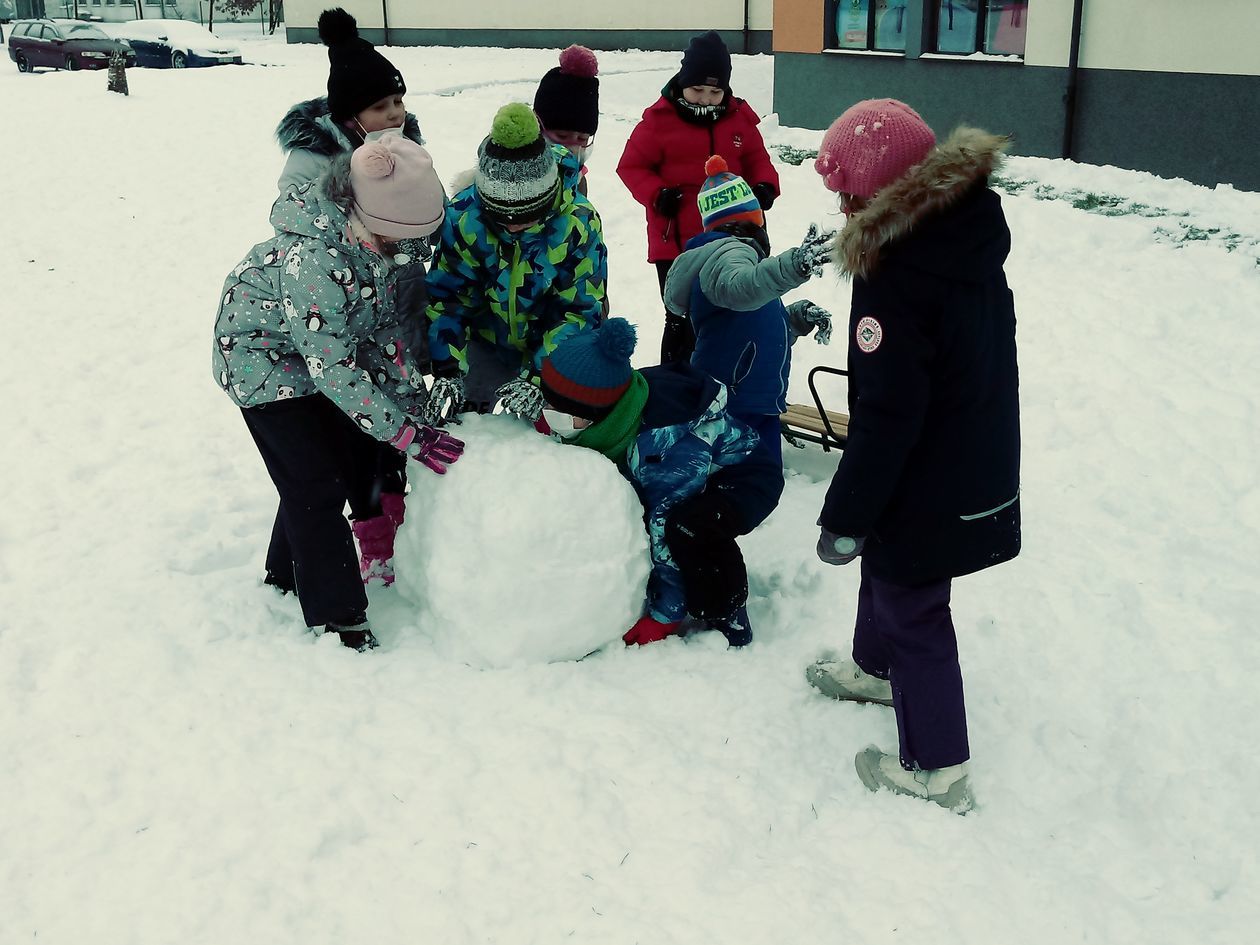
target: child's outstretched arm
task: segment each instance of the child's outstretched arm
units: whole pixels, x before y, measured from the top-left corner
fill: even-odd
[[[533,357],[534,370],[540,370],[543,357],[550,354],[562,338],[569,333],[598,327],[604,318],[607,277],[607,252],[602,233],[602,222],[596,212],[588,216],[574,218],[563,258],[558,264],[551,290],[557,298],[549,308],[562,314],[545,327],[540,345]]]
[[[749,242],[733,237],[705,245],[684,253],[671,269],[666,285],[665,296],[668,306],[689,294],[691,278],[699,278],[701,292],[715,305],[734,311],[754,311],[805,283],[827,258],[823,255],[821,263],[814,257],[820,252],[829,252],[830,235],[826,234],[821,250],[811,242],[811,238],[816,242],[819,237],[807,235],[805,243],[764,260]],[[813,257],[804,251],[807,246],[814,250]],[[811,235],[817,232],[811,226]]]
[[[469,336],[469,316],[484,307],[484,290],[479,275],[480,265],[468,242],[460,232],[459,219],[450,209],[437,237],[439,247],[425,281],[428,298],[427,308],[429,352],[434,372],[438,374],[449,374],[453,369],[466,370],[466,348]]]
[[[355,421],[358,427],[381,441],[389,442],[400,433],[410,420],[407,410],[378,385],[368,367],[358,364],[355,341],[350,334],[349,323],[356,309],[367,304],[357,293],[348,295],[343,285],[336,281],[321,262],[328,259],[323,242],[313,240],[293,245],[286,259],[291,258],[299,274],[282,282],[282,308],[291,339],[298,353],[305,359],[310,377],[318,390]]]

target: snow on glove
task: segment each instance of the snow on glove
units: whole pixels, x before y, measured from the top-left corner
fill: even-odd
[[[839,536],[822,527],[820,537],[816,549],[819,559],[825,563],[833,565],[845,565],[852,562],[861,554],[865,539]]]
[[[802,337],[814,331],[817,344],[828,345],[832,334],[832,318],[828,311],[809,300],[798,300],[787,307],[790,326],[795,336]]]
[[[463,453],[465,443],[434,427],[427,425],[414,426],[408,422],[391,442],[395,447],[437,474],[444,474],[447,467],[457,461]]]
[[[817,224],[811,224],[801,244],[791,250],[793,263],[800,274],[811,277],[820,274],[823,268],[831,259],[834,231],[819,231]]]
[[[458,423],[457,413],[465,398],[465,387],[462,375],[453,377],[436,377],[424,408],[424,420],[431,425],[440,425],[448,420]]]
[[[541,416],[544,406],[544,398],[539,386],[533,383],[527,377],[520,377],[509,381],[499,387],[495,392],[496,404],[495,413],[512,413],[531,423],[536,423]]]

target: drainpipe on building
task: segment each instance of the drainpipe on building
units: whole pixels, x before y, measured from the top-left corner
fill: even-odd
[[[743,7],[743,53],[746,55],[750,53],[751,40],[750,19],[750,0],[744,0]]]
[[[1069,57],[1067,85],[1065,95],[1065,111],[1062,148],[1062,157],[1069,160],[1073,159],[1078,86],[1081,32],[1082,28],[1084,0],[1074,0],[1070,51]]]
[[[381,0],[383,24],[384,40],[383,45],[390,46],[390,32],[388,12],[388,0]]]

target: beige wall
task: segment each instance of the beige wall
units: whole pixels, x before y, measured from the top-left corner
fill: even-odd
[[[1242,75],[1260,75],[1260,0],[1085,0],[1080,63],[1084,68]],[[1029,65],[1068,66],[1073,0],[1030,0],[1026,56]]]
[[[1260,75],[1260,0],[1086,0],[1086,18],[1082,41],[1082,66],[1092,68],[1247,75]]]
[[[388,0],[390,29],[420,28],[425,29],[636,29],[701,31],[705,29],[738,30],[743,28],[744,0],[591,0],[563,3],[523,0]],[[334,0],[285,0],[287,25],[313,28],[321,11],[334,4]],[[381,0],[335,0],[342,7],[355,16],[361,26],[373,29],[383,26]],[[749,23],[752,29],[770,29],[773,12],[773,0],[751,0]]]

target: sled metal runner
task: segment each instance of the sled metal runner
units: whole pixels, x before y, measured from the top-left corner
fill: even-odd
[[[780,427],[783,437],[793,446],[804,448],[803,441],[819,444],[826,453],[834,448],[843,450],[846,444],[849,418],[846,414],[826,409],[817,389],[816,376],[820,373],[844,377],[849,376],[846,370],[824,366],[816,366],[808,373],[807,381],[814,405],[789,404],[786,411],[780,415]]]

